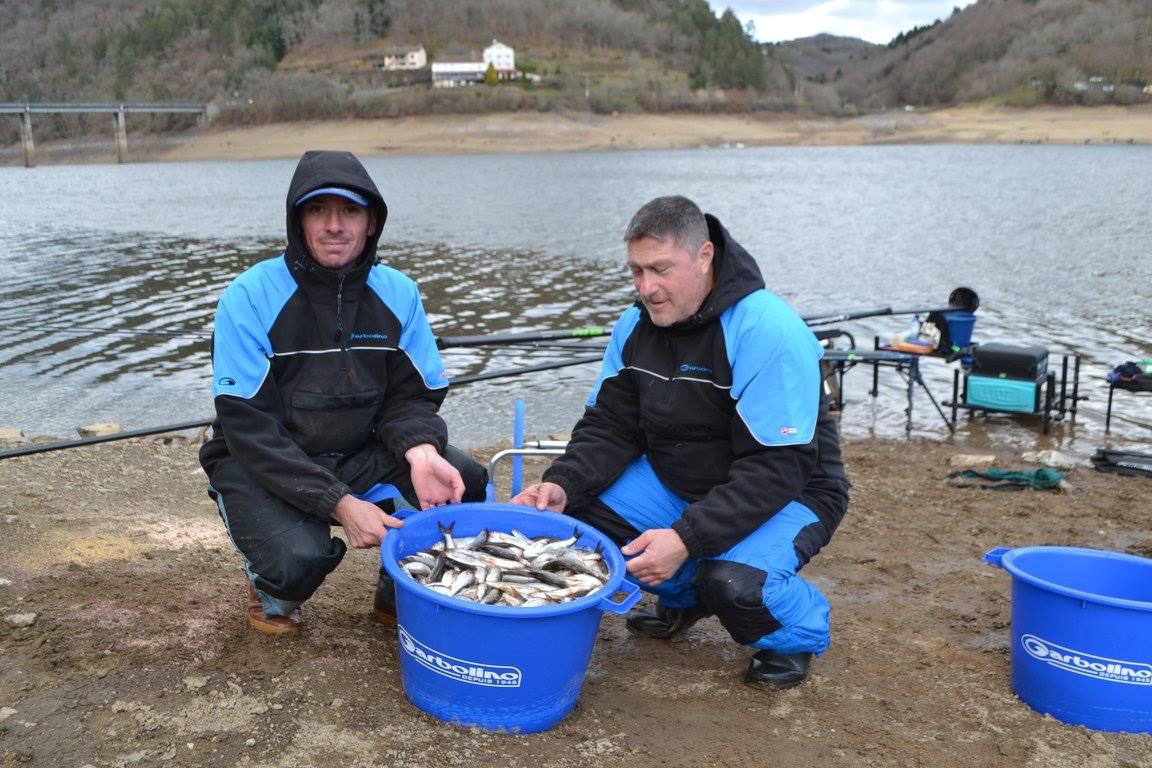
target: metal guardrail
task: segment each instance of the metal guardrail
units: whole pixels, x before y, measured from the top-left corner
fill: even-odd
[[[36,103],[0,102],[0,113],[10,114],[93,113],[207,113],[207,103],[191,102],[72,102],[60,103],[46,102]]]
[[[25,167],[35,166],[35,156],[31,114],[110,114],[113,118],[117,162],[124,162],[127,156],[127,137],[126,114],[171,114],[175,113],[198,114],[207,117],[208,107],[207,103],[190,102],[47,102],[38,103],[0,102],[0,114],[20,115],[21,140]]]

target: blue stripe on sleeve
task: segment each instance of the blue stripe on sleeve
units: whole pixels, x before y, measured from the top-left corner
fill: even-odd
[[[819,361],[823,354],[821,346],[803,320],[779,296],[760,289],[726,310],[721,317],[727,353],[732,369],[733,381],[731,395],[737,402],[737,412],[754,438],[765,446],[802,445],[812,440],[818,415],[820,378]]]
[[[607,379],[617,375],[624,366],[622,354],[624,345],[640,320],[640,311],[638,307],[632,306],[622,314],[613,327],[610,339],[603,358],[601,371],[586,403],[588,407],[594,406],[602,384]]]
[[[224,394],[248,400],[256,394],[270,369],[270,359],[273,353],[268,333],[276,319],[297,288],[283,258],[277,257],[258,263],[237,277],[226,289],[219,300],[214,329],[213,370],[213,398]]]
[[[449,383],[444,371],[440,355],[424,309],[417,284],[410,278],[394,268],[378,265],[371,270],[368,279],[368,285],[397,317],[402,325],[398,347],[409,359],[422,376],[425,386],[430,390],[445,388]]]

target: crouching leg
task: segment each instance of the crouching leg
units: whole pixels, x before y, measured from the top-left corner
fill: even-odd
[[[299,606],[315,592],[328,574],[338,565],[346,551],[345,542],[331,536],[328,523],[298,510],[261,488],[237,462],[230,461],[222,464],[210,479],[209,494],[217,504],[219,512],[233,542],[244,558],[244,566],[249,582],[247,589],[247,616],[249,624],[259,631],[276,634],[299,631],[301,623]]]
[[[715,615],[736,642],[759,650],[750,661],[744,680],[750,684],[773,688],[790,688],[806,679],[812,656],[823,652],[829,646],[829,604],[819,589],[796,573],[830,538],[832,530],[804,505],[794,501],[734,547],[717,557],[701,560],[695,579],[696,590],[702,603]]]

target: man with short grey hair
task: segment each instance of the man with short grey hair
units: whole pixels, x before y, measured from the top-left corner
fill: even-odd
[[[765,289],[758,265],[717,220],[680,195],[654,199],[637,211],[626,230],[627,261],[639,299],[614,325],[600,375],[565,452],[544,474],[542,483],[526,488],[514,501],[570,514],[599,528],[623,546],[629,577],[659,598],[654,612],[629,618],[628,628],[644,636],[672,640],[702,618],[715,615],[736,642],[756,649],[743,678],[750,685],[773,689],[791,688],[806,679],[812,657],[829,645],[829,604],[819,589],[796,574],[829,540],[846,511],[849,485],[843,466],[835,423],[829,415],[819,368],[822,348],[801,318],[780,298]]]

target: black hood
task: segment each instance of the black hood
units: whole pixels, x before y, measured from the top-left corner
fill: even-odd
[[[694,328],[715,319],[729,307],[752,292],[764,288],[765,284],[758,265],[751,255],[733,239],[717,218],[710,214],[705,214],[710,240],[715,247],[712,266],[715,282],[696,315],[668,327],[673,330]],[[646,317],[647,313],[641,302],[636,302]]]
[[[296,263],[310,270],[326,270],[312,259],[307,249],[299,222],[295,201],[309,192],[325,187],[340,187],[353,190],[369,200],[370,206],[375,215],[375,230],[368,237],[363,251],[349,271],[356,271],[374,262],[379,238],[387,217],[387,207],[373,181],[359,160],[351,152],[314,150],[307,152],[301,157],[292,179],[286,200],[287,256],[290,264]]]

